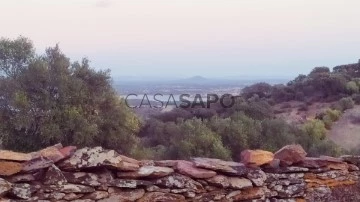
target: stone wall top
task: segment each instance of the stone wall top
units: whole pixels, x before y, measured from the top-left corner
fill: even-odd
[[[138,201],[142,202],[165,201],[324,201],[351,201],[360,199],[359,177],[360,156],[343,156],[339,158],[324,156],[316,158],[309,157],[300,145],[288,145],[274,153],[260,150],[246,150],[241,153],[241,162],[226,161],[219,159],[202,158],[198,157],[187,160],[164,160],[160,161],[146,160],[137,160],[119,154],[113,150],[107,150],[101,147],[91,148],[87,147],[79,149],[73,146],[64,147],[59,144],[28,154],[4,150],[0,150],[0,201],[101,201]],[[355,190],[359,193],[349,193]]]

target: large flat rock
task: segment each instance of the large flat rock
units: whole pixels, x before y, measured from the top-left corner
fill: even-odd
[[[274,158],[274,154],[271,152],[266,151],[262,150],[243,150],[245,151],[241,152],[241,162],[247,165],[250,165],[261,166],[265,164],[270,163]]]
[[[180,173],[189,176],[193,178],[201,179],[205,179],[213,177],[217,174],[215,171],[199,168],[195,167],[193,162],[183,161],[178,161],[176,165],[176,170]]]
[[[32,159],[32,158],[31,154],[22,153],[18,152],[15,152],[7,150],[0,150],[0,160],[4,160],[19,161],[28,161]]]
[[[59,167],[64,170],[75,170],[91,168],[102,167],[106,167],[119,170],[130,170],[128,171],[138,170],[139,166],[133,163],[130,163],[122,160],[121,156],[113,150],[106,150],[101,147],[96,147],[92,148],[86,147],[85,148],[77,150],[70,158],[66,160],[59,164]]]
[[[226,161],[218,159],[206,158],[192,158],[192,161],[196,167],[215,171],[235,175],[241,176],[246,174],[250,170],[242,163],[234,162],[230,161]]]
[[[0,161],[0,176],[10,176],[20,172],[23,168],[23,165],[21,163],[17,162],[4,161]]]

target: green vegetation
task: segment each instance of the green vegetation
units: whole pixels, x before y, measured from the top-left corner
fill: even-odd
[[[325,139],[326,135],[326,130],[324,122],[323,122],[319,120],[314,119],[307,122],[303,125],[303,129],[305,133],[306,134],[311,137],[315,140],[321,140]]]
[[[349,81],[346,85],[346,89],[350,95],[351,94],[359,93],[359,87],[355,81]]]
[[[138,141],[136,135],[139,128],[139,121],[136,117],[120,100],[111,86],[109,71],[96,71],[89,66],[89,62],[86,58],[79,62],[71,63],[69,59],[61,52],[58,46],[47,49],[44,55],[36,56],[31,40],[22,37],[14,40],[4,39],[0,40],[0,138],[4,147],[10,149],[24,151],[31,151],[60,142],[66,145],[91,146],[100,145],[110,148],[118,149],[123,152],[130,153],[133,147]]]
[[[310,102],[317,101],[334,101],[346,96],[359,93],[359,79],[355,76],[359,74],[350,74],[354,71],[358,72],[360,68],[358,64],[355,64],[349,67],[335,67],[333,71],[326,67],[317,67],[312,70],[310,74],[306,75],[300,75],[286,85],[280,85],[268,86],[263,83],[255,84],[244,89],[244,95],[248,96],[249,95],[257,94],[262,97],[266,97],[275,101],[278,103],[281,102],[291,101],[293,100]]]
[[[154,119],[149,122],[146,128],[146,136],[143,138],[144,144],[154,148],[155,152],[159,148],[163,148],[164,153],[160,154],[162,158],[172,158],[187,159],[193,156],[203,156],[226,159],[229,159],[230,155],[230,151],[224,146],[219,135],[207,127],[206,124],[199,119],[194,118],[186,120],[179,119],[175,122],[164,122]]]
[[[348,109],[352,109],[354,107],[355,103],[351,97],[347,97],[340,99],[334,106],[334,108],[342,112],[343,112]]]
[[[112,88],[109,71],[97,71],[90,67],[88,59],[84,59],[80,62],[71,62],[60,50],[58,46],[47,49],[45,54],[36,56],[32,43],[26,38],[21,37],[14,40],[4,39],[0,40],[0,139],[4,147],[8,149],[24,151],[34,150],[60,142],[66,145],[89,146],[99,145],[141,158],[166,159],[187,159],[193,156],[198,156],[238,160],[242,149],[262,149],[275,151],[288,144],[301,144],[312,156],[323,155],[339,155],[342,151],[326,137],[326,132],[345,110],[353,107],[355,103],[360,103],[359,87],[360,82],[359,65],[335,67],[333,71],[326,67],[317,67],[308,75],[300,75],[286,85],[270,85],[262,82],[245,88],[241,97],[236,98],[236,104],[231,108],[225,108],[215,105],[210,109],[177,109],[154,116],[142,122],[130,111]],[[276,103],[282,103],[282,111],[293,107],[284,101],[303,101],[298,111],[306,111],[313,101],[336,102],[333,109],[329,109],[315,119],[306,121],[303,125],[292,124],[276,117],[272,106]]]
[[[221,156],[224,158],[230,154],[231,158],[238,160],[241,152],[245,149],[263,149],[271,151],[275,151],[288,144],[299,143],[307,150],[312,151],[308,154],[315,156],[322,154],[333,155],[339,155],[339,148],[325,137],[326,130],[325,125],[321,120],[313,120],[306,123],[302,128],[288,123],[281,119],[272,118],[268,118],[268,113],[261,116],[250,117],[254,113],[248,109],[245,114],[242,107],[244,103],[240,102],[238,109],[234,111],[230,116],[221,117],[227,113],[216,115],[208,119],[199,119],[193,117],[185,121],[182,119],[175,121],[164,122],[155,118],[149,120],[147,125],[143,129],[142,133],[143,139],[143,143],[147,150],[157,155],[154,158],[186,159],[192,156],[206,156],[210,157]],[[163,148],[163,155],[157,152],[159,148]],[[166,112],[161,118],[166,117]],[[256,113],[257,108],[253,108]],[[214,143],[211,147],[210,142]],[[206,152],[203,151],[207,148]],[[321,147],[316,146],[321,145]]]
[[[327,109],[325,112],[319,115],[318,116],[317,118],[323,121],[325,125],[326,129],[330,130],[334,122],[338,121],[340,117],[342,114],[342,112],[338,110],[334,109]]]

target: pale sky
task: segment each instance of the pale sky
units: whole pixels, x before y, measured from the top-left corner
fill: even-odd
[[[59,43],[63,51],[73,60],[78,60],[85,56],[91,60],[94,67],[103,69],[110,68],[113,76],[139,75],[144,76],[189,76],[200,75],[210,77],[251,75],[278,76],[294,76],[300,73],[308,73],[314,66],[327,66],[332,67],[336,65],[357,62],[360,57],[360,0],[354,0],[158,0],[8,0],[0,0],[0,37],[14,38],[20,35],[32,38],[38,52],[42,53],[46,47]]]

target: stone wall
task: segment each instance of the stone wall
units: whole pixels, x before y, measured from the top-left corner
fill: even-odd
[[[112,150],[106,150],[100,147],[77,149],[73,147],[63,147],[59,144],[40,151],[27,154],[0,150],[0,201],[97,201],[101,202],[130,201],[148,202],[161,201],[279,201],[360,201],[359,170],[360,157],[352,156],[344,156],[340,158],[326,157],[312,158],[306,157],[306,153],[299,145],[290,145],[283,148],[274,154],[270,152],[258,150],[247,150],[241,153],[242,162],[234,162],[205,158],[194,158],[188,161],[176,160],[155,161],[149,160],[140,161],[120,155]]]

